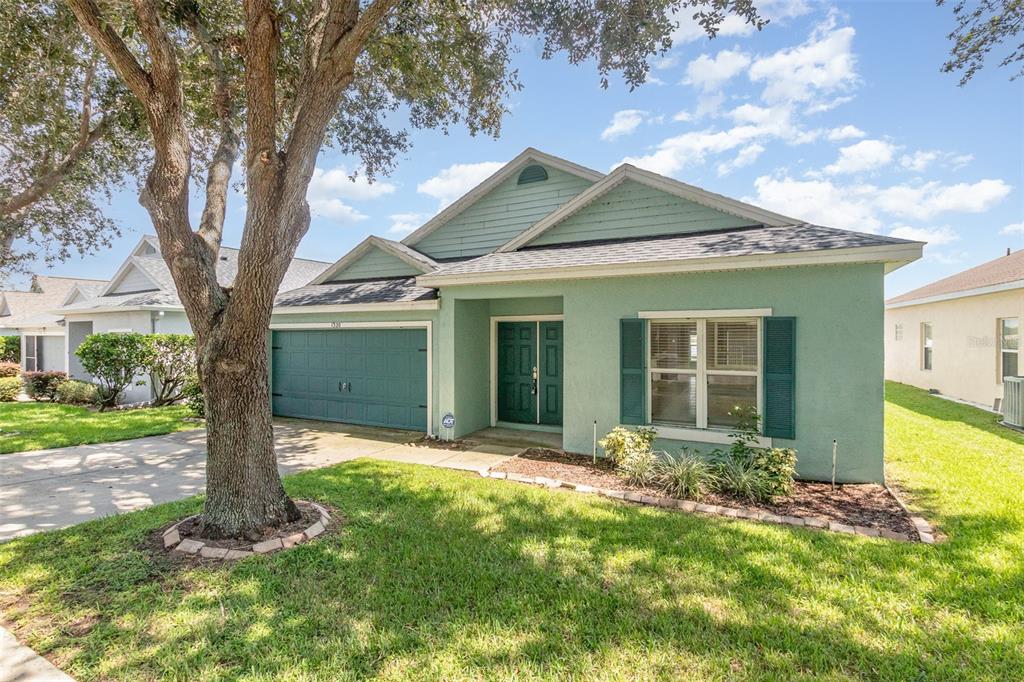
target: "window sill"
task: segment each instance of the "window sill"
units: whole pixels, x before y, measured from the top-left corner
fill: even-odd
[[[651,428],[655,429],[659,438],[715,444],[731,445],[734,440],[729,431],[681,427],[675,427],[651,424]],[[771,437],[758,436],[755,446],[769,448],[773,446]]]

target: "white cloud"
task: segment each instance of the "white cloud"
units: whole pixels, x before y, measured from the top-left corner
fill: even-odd
[[[659,59],[653,64],[653,68],[660,70],[668,69],[676,66],[679,62],[679,56],[670,54]]]
[[[1000,234],[1005,235],[1024,235],[1024,222],[1019,222],[1006,225],[1000,230]]]
[[[748,166],[754,163],[765,150],[765,146],[755,143],[742,148],[733,159],[719,164],[717,170],[719,176],[723,176],[730,173],[735,169]]]
[[[682,110],[675,114],[672,118],[673,121],[682,122],[688,122],[692,120],[692,116],[688,111]]]
[[[443,207],[457,199],[505,165],[503,162],[481,162],[466,164],[454,164],[442,170],[435,176],[417,185],[417,192],[436,198]]]
[[[756,197],[750,198],[751,202],[787,215],[834,227],[874,232],[879,231],[884,223],[882,216],[886,214],[902,219],[929,220],[943,213],[981,213],[996,205],[1009,194],[1011,187],[1001,180],[986,179],[970,184],[944,185],[936,181],[919,185],[896,185],[885,187],[864,183],[845,185],[822,179],[799,180],[784,176],[759,176],[755,181]]]
[[[392,222],[387,233],[398,236],[404,236],[409,234],[419,227],[428,216],[418,213],[401,213],[389,215]]]
[[[704,54],[693,60],[687,65],[685,77],[682,82],[699,88],[706,92],[710,92],[718,89],[728,81],[746,69],[751,64],[751,58],[745,53],[734,50],[722,50],[714,57]]]
[[[602,140],[612,140],[633,133],[645,120],[649,112],[635,109],[628,109],[614,112],[611,123],[603,130],[600,136]]]
[[[833,14],[826,23],[816,28],[809,40],[799,46],[780,50],[770,55],[757,58],[750,67],[749,74],[751,81],[765,83],[761,98],[768,103],[785,102],[808,102],[813,107],[816,101],[820,110],[822,97],[847,90],[855,85],[858,79],[855,69],[855,61],[851,48],[855,32],[852,27],[835,28],[835,19]]]
[[[396,192],[396,186],[380,180],[370,183],[364,174],[358,175],[354,180],[349,177],[353,174],[345,166],[341,165],[331,169],[327,170],[318,167],[314,169],[307,194],[312,199],[327,199],[340,198],[358,201],[378,198]]]
[[[309,200],[310,210],[313,215],[329,218],[338,222],[347,223],[359,222],[366,219],[368,216],[338,199],[324,198],[315,199],[311,197]]]
[[[848,124],[844,126],[831,129],[827,134],[827,139],[831,141],[841,141],[849,139],[865,138],[866,133],[857,127]]]
[[[811,11],[811,5],[804,0],[759,0],[756,5],[761,16],[770,20],[774,24],[781,23],[787,19],[801,16]],[[673,44],[678,45],[707,38],[707,34],[697,21],[692,18],[695,12],[694,8],[683,8],[672,17],[680,23],[672,35]],[[727,14],[718,31],[718,37],[745,37],[755,32],[755,27],[734,14]]]
[[[895,147],[889,143],[881,140],[864,140],[852,145],[840,148],[838,158],[836,162],[825,167],[825,171],[830,174],[855,173],[876,169],[891,162],[895,152]]]
[[[933,151],[922,151],[918,150],[912,154],[905,154],[900,157],[900,165],[905,169],[917,172],[923,171],[934,161],[940,156],[939,152]]]
[[[931,246],[938,246],[954,242],[959,240],[959,236],[952,228],[945,226],[934,228],[919,228],[901,224],[896,226],[889,232],[889,236],[910,240],[927,242]]]

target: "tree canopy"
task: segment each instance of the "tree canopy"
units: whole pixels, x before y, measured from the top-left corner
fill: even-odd
[[[1024,29],[1024,0],[956,0],[951,7],[956,24],[955,28],[948,36],[953,44],[950,50],[950,58],[943,64],[942,71],[946,73],[961,73],[960,86],[966,85],[983,66],[990,53],[1007,42],[1007,53],[998,64],[1003,67],[1024,63],[1024,42],[1018,42],[1018,37]],[[1012,81],[1024,74],[1024,64],[1020,64],[1011,76]],[[935,0],[938,6],[946,5],[946,0]]]

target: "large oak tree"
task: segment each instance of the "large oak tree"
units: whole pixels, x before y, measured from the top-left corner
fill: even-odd
[[[675,13],[694,17],[712,35],[727,13],[736,13],[760,28],[763,23],[749,0],[191,0],[65,0],[82,28],[145,114],[154,156],[139,197],[153,223],[197,341],[198,368],[205,395],[208,432],[207,496],[202,520],[207,534],[243,537],[294,518],[297,510],[284,491],[276,467],[269,400],[265,340],[275,292],[311,220],[306,194],[319,152],[325,143],[361,160],[362,171],[371,177],[390,171],[396,156],[408,148],[407,129],[465,125],[471,132],[497,136],[509,93],[522,87],[511,61],[517,45],[536,40],[545,59],[562,52],[572,64],[593,63],[603,84],[617,71],[631,88],[645,81],[649,57],[670,48]],[[241,158],[247,203],[237,274],[231,288],[219,285],[215,275],[233,164]],[[190,224],[191,180],[201,174],[205,184],[201,217],[197,226]],[[553,115],[551,126],[571,126]]]

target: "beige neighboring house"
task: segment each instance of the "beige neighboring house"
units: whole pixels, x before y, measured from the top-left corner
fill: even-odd
[[[21,336],[21,366],[24,371],[46,370],[67,371],[67,358],[64,329],[61,316],[51,313],[52,309],[59,307],[73,290],[98,290],[105,283],[101,280],[35,275],[28,291],[9,290],[0,292],[0,334]]]
[[[948,396],[998,410],[1003,396],[1003,376],[1020,376],[1023,365],[1020,347],[1020,328],[1024,313],[1024,249],[996,259],[888,300],[885,313],[886,327],[885,374],[888,379],[935,391]]]

